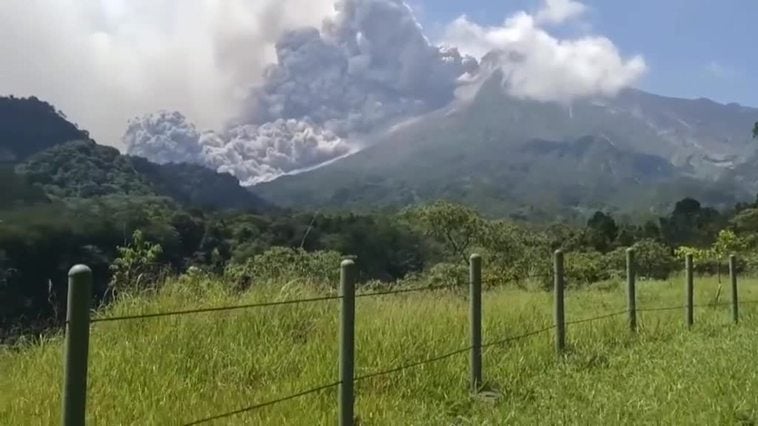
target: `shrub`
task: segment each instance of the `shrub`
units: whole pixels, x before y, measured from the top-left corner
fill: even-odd
[[[631,246],[635,249],[635,261],[637,268],[636,272],[638,277],[663,280],[668,278],[672,273],[678,270],[680,266],[668,247],[652,239],[643,239]],[[604,263],[606,268],[612,277],[626,277],[626,247],[620,247],[611,252],[606,254]]]
[[[600,252],[593,251],[587,252],[570,252],[565,255],[564,265],[566,281],[567,286],[581,286],[609,279],[611,275],[605,266],[604,257]]]
[[[426,275],[430,285],[435,286],[464,286],[468,284],[469,276],[468,266],[461,263],[438,263],[429,269]]]
[[[315,284],[337,287],[339,282],[340,272],[340,264],[343,257],[340,253],[333,251],[320,251],[308,252],[302,249],[297,249],[282,247],[274,247],[261,254],[257,255],[243,263],[233,264],[227,267],[225,272],[227,276],[243,287],[256,283],[271,281],[291,281],[295,280]]]
[[[160,262],[163,251],[161,245],[152,243],[146,240],[140,229],[133,232],[132,241],[129,245],[117,247],[118,255],[109,268],[113,273],[108,290],[114,297],[117,292],[128,290],[141,290],[156,283],[162,270]]]

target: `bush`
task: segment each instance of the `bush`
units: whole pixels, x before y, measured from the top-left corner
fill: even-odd
[[[118,292],[126,290],[141,290],[156,283],[162,270],[160,262],[163,252],[161,245],[152,243],[146,240],[142,232],[138,230],[133,233],[132,242],[126,247],[117,247],[118,255],[110,267],[113,274],[108,289],[114,295]]]
[[[635,257],[637,268],[637,274],[642,277],[653,279],[664,280],[668,278],[671,274],[680,269],[680,265],[678,264],[671,251],[668,247],[652,239],[644,239],[636,243],[632,246],[635,250]]]
[[[239,285],[245,287],[255,283],[274,281],[291,281],[296,280],[312,284],[325,285],[332,287],[338,287],[340,272],[340,264],[343,258],[340,253],[333,251],[320,251],[308,252],[302,249],[295,249],[283,247],[274,247],[261,254],[257,255],[243,263],[230,265],[226,269],[225,274]]]
[[[565,255],[564,265],[566,281],[567,286],[581,286],[609,279],[611,275],[604,262],[604,257],[601,253],[594,251],[588,252],[570,252]]]
[[[637,266],[637,276],[643,278],[663,280],[667,279],[672,273],[680,269],[680,265],[672,254],[670,249],[666,246],[652,239],[645,239],[638,242],[631,247],[635,249],[635,262]],[[620,247],[605,255],[605,266],[612,277],[626,277],[626,247]]]
[[[461,263],[438,263],[429,269],[426,275],[430,285],[435,286],[467,286],[469,279],[469,271],[468,266]]]

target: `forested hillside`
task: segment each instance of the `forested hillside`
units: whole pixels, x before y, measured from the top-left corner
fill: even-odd
[[[583,284],[611,278],[623,272],[623,249],[637,246],[643,275],[663,279],[679,267],[677,257],[686,252],[697,253],[699,269],[717,273],[727,251],[742,252],[745,269],[757,265],[758,204],[736,203],[715,210],[691,198],[670,200],[674,207],[663,214],[631,217],[596,210],[576,217],[572,224],[544,215],[541,223],[533,220],[536,215],[524,214],[514,220],[482,215],[475,209],[443,201],[421,203],[391,212],[353,213],[290,212],[274,208],[240,188],[232,177],[194,166],[171,164],[161,166],[119,154],[117,150],[80,137],[66,142],[66,133],[35,143],[46,148],[33,153],[27,146],[24,161],[6,162],[0,169],[0,187],[4,192],[0,212],[0,335],[8,336],[61,324],[67,271],[72,264],[87,263],[95,272],[95,298],[107,302],[123,291],[141,291],[161,284],[163,277],[187,273],[202,273],[217,277],[235,288],[246,288],[271,279],[332,283],[337,280],[335,267],[344,256],[356,258],[362,282],[377,285],[416,277],[430,282],[465,283],[467,254],[475,250],[486,256],[488,283],[528,284],[533,276],[547,277],[550,253],[557,248],[567,249],[567,271],[572,283]],[[568,165],[586,158],[601,158],[624,181],[626,173],[646,172],[651,180],[671,173],[668,165],[646,155],[628,155],[603,141],[588,137],[569,145],[540,140],[522,147],[522,168],[553,158]],[[35,128],[19,135],[19,142],[38,138]],[[1,146],[19,153],[21,144],[4,139]],[[592,175],[582,177],[589,186]],[[550,284],[538,279],[537,287]],[[472,192],[480,187],[471,181]],[[70,128],[59,122],[57,128]]]
[[[28,98],[0,97],[0,162],[16,162],[21,161],[34,154],[43,150],[68,141],[89,138],[88,133],[80,129],[74,124],[67,121],[64,116],[51,105],[34,97]]]

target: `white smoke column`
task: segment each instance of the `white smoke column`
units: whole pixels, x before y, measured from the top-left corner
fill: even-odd
[[[570,0],[547,0],[543,9],[532,16],[525,12],[519,12],[510,17],[500,27],[484,27],[472,22],[462,15],[447,27],[444,39],[447,44],[455,45],[463,52],[483,59],[483,66],[503,70],[504,84],[509,93],[518,97],[544,101],[570,102],[577,98],[593,96],[613,96],[639,79],[646,70],[646,63],[640,55],[624,60],[611,40],[598,36],[587,36],[569,40],[560,40],[550,35],[540,24],[560,24],[579,17],[586,9],[583,4]]]
[[[306,25],[319,25],[324,17],[334,14],[332,0],[1,0],[0,6],[0,95],[35,96],[54,104],[102,144],[117,145],[129,119],[145,112],[163,109],[180,110],[203,128],[220,126],[236,111],[249,86],[260,81],[262,68],[273,59],[273,44],[285,30]]]

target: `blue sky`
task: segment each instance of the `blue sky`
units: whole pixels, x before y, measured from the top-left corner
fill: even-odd
[[[649,68],[645,77],[636,85],[641,89],[664,95],[690,98],[705,97],[724,103],[734,102],[758,108],[758,0],[587,0],[583,1],[590,9],[584,20],[589,26],[590,33],[608,37],[616,44],[624,56],[643,54]],[[413,5],[432,40],[439,34],[444,25],[462,14],[483,25],[500,25],[506,17],[519,10],[535,11],[542,2],[535,0],[413,0]],[[562,35],[579,35],[589,28],[562,28],[551,32]]]

